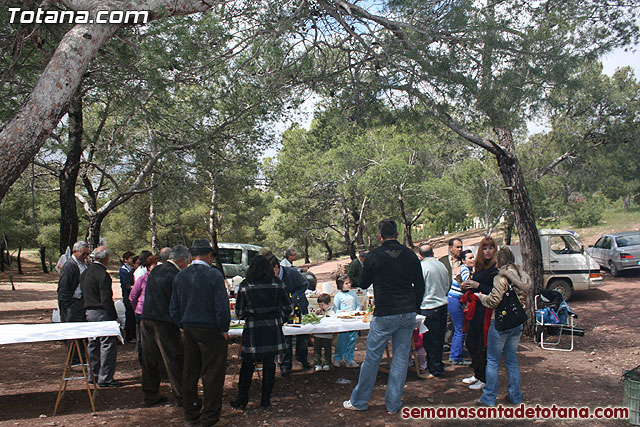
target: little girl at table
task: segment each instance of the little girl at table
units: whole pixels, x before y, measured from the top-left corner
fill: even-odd
[[[355,347],[357,336],[357,331],[339,332],[337,341],[335,354],[333,363],[334,367],[340,367],[344,356],[345,366],[349,368],[358,368],[359,364],[353,360]],[[345,311],[353,311],[358,309],[359,305],[356,292],[351,289],[352,284],[348,276],[341,274],[336,279],[336,284],[339,291],[334,297],[334,312],[339,313]]]

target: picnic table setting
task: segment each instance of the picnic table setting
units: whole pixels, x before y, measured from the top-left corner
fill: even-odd
[[[319,316],[315,314],[311,314],[303,315],[301,324],[293,324],[289,323],[282,326],[284,335],[300,335],[326,333],[336,333],[350,331],[365,330],[369,330],[373,312],[361,311],[346,311],[328,316]],[[244,320],[232,320],[229,332],[230,336],[241,336],[244,325]],[[427,332],[423,322],[424,316],[416,315],[416,327],[420,328],[421,333]]]

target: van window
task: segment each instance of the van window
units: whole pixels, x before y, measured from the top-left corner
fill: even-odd
[[[220,248],[220,257],[221,263],[226,264],[242,264],[242,249],[238,249]]]
[[[248,250],[248,262],[250,265],[253,260],[258,254],[258,251]]]
[[[566,236],[550,236],[550,242],[551,250],[556,254],[574,254],[581,253],[581,249],[577,242],[572,237],[571,239]]]

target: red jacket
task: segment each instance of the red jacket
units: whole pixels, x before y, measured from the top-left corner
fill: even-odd
[[[479,297],[475,296],[473,291],[469,290],[460,298],[460,303],[465,305],[464,312],[464,319],[463,332],[467,332],[469,323],[474,316],[476,308],[476,304],[481,304]],[[488,336],[488,332],[492,318],[493,310],[489,309],[485,307],[485,312],[483,320],[483,326],[484,346],[486,347]]]

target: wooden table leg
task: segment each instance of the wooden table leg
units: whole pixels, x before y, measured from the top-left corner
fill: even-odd
[[[74,345],[75,341],[74,339],[70,344],[68,349],[67,356],[64,367],[59,389],[56,400],[53,413],[55,417],[60,402],[66,388],[67,382],[67,375],[71,368],[72,357],[75,351]]]
[[[69,347],[61,381],[54,408],[53,415],[56,415],[59,405],[66,390],[67,382],[76,379],[84,379],[89,398],[92,411],[95,412],[95,404],[94,402],[97,391],[97,385],[90,364],[90,357],[87,346],[86,340],[82,339],[75,339],[70,341]],[[72,367],[73,359],[75,355],[79,358],[82,373],[82,377],[69,377]],[[85,352],[86,360],[83,358],[79,341],[81,341]],[[89,382],[89,378],[93,387],[93,393]]]

